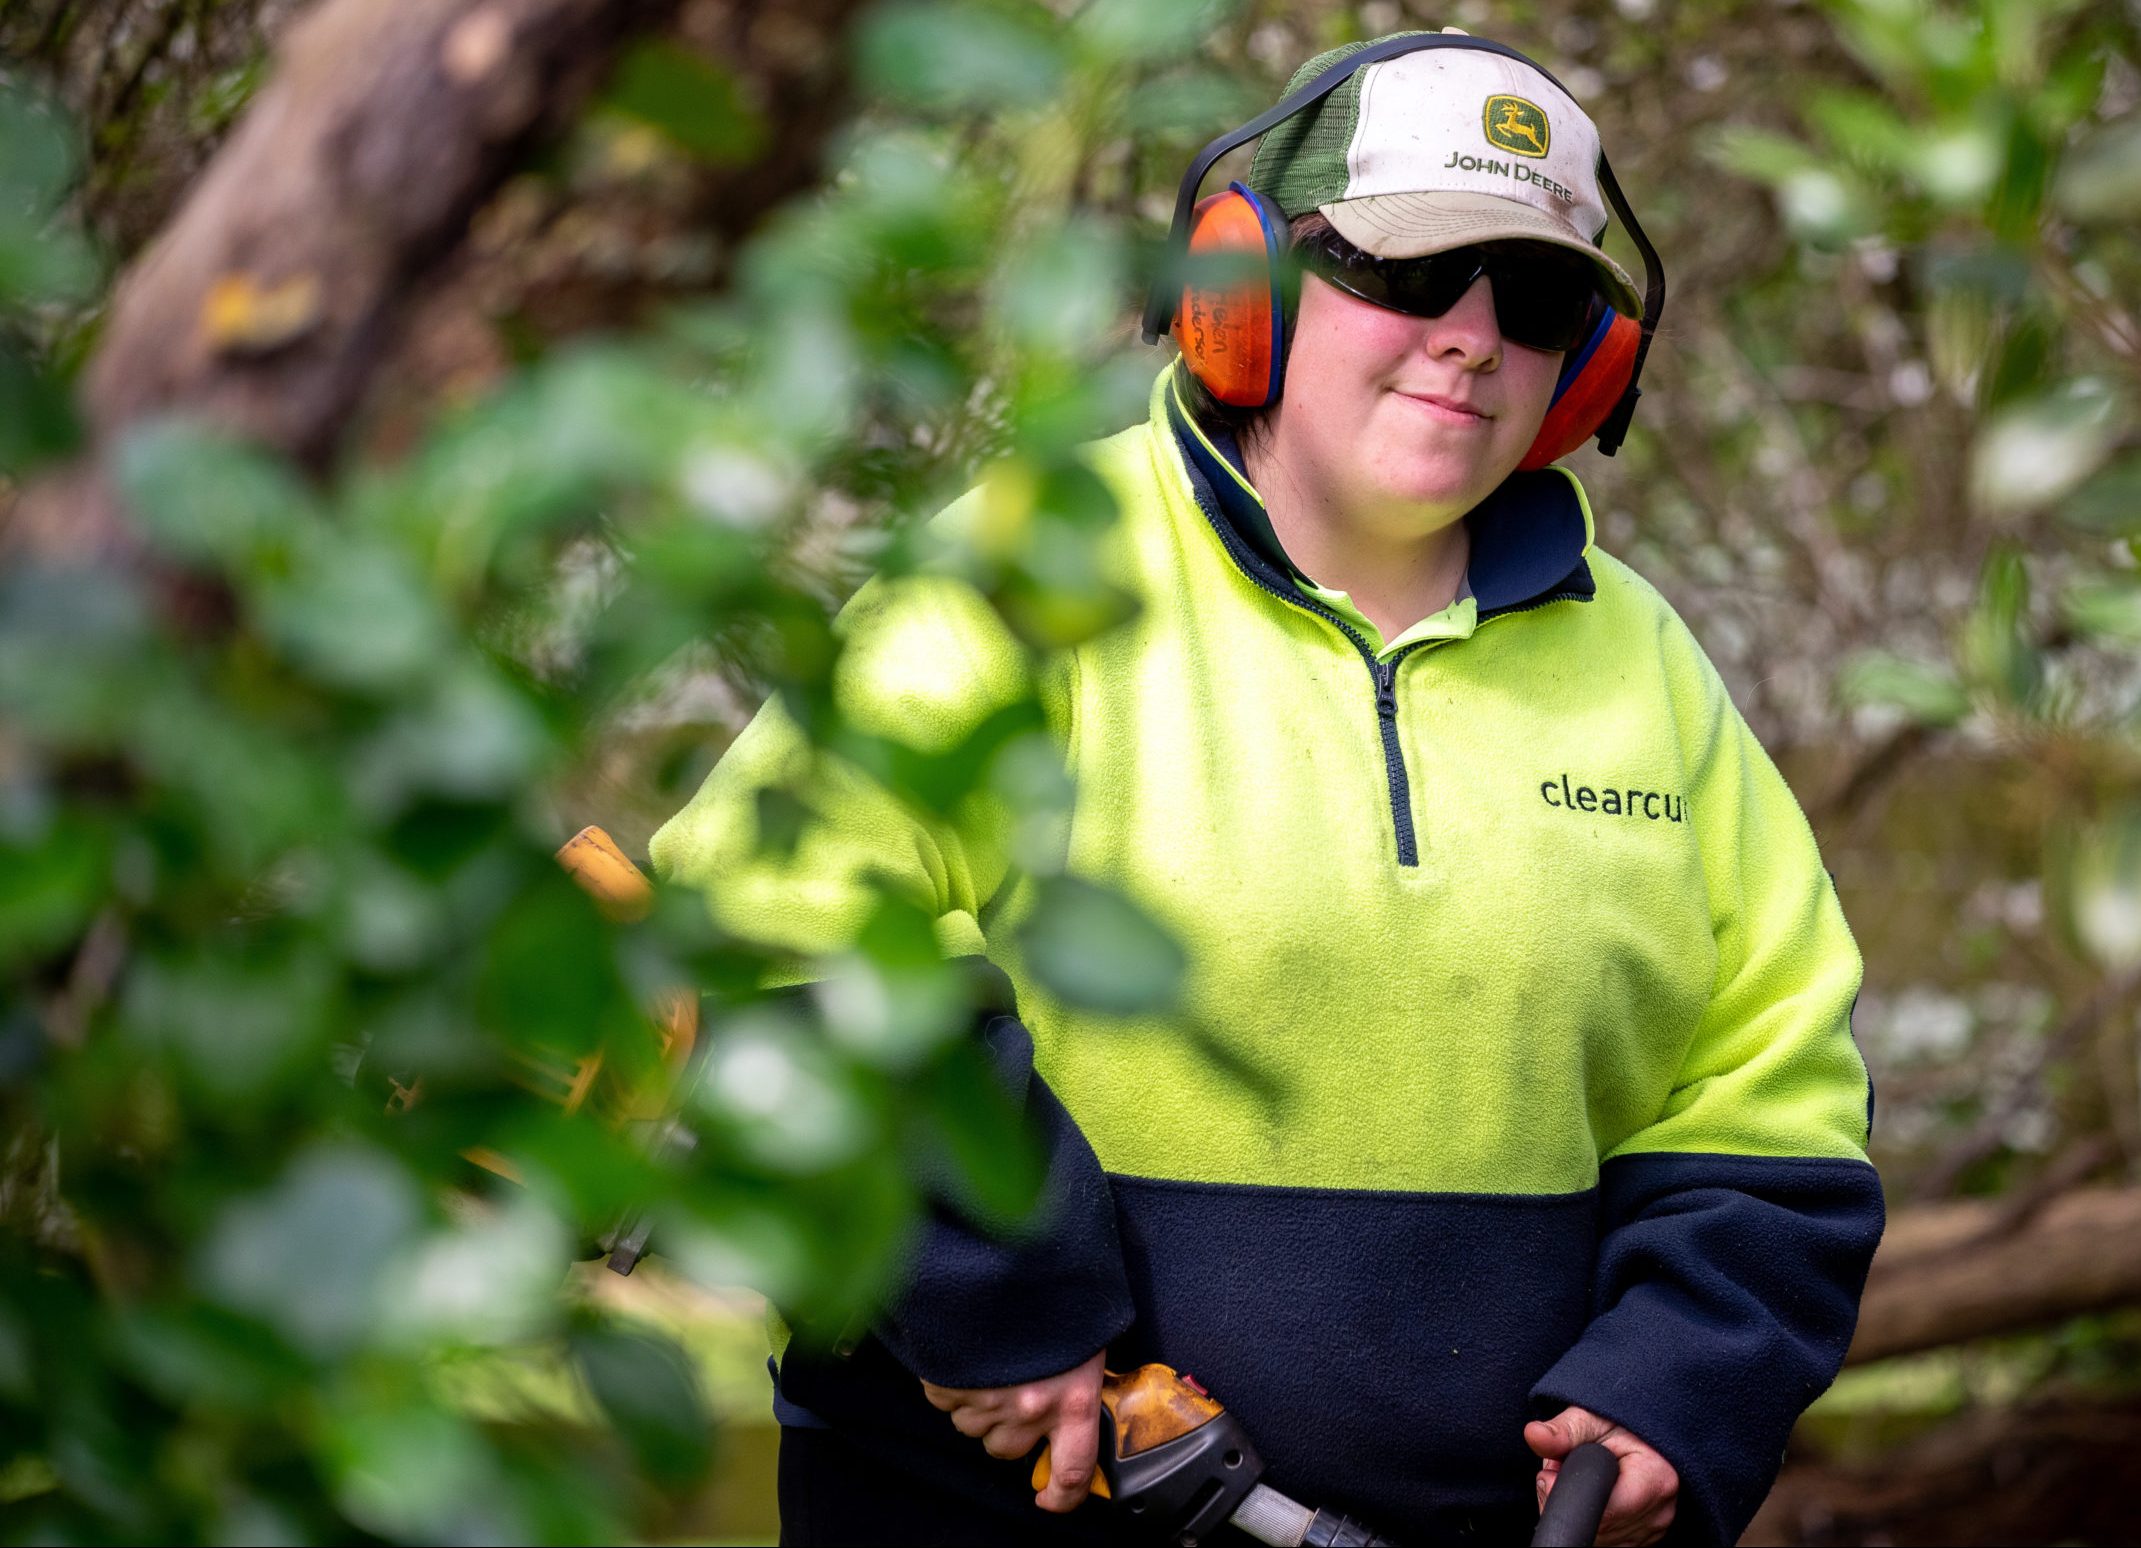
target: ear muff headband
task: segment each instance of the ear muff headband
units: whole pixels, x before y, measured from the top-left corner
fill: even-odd
[[[1486,39],[1439,34],[1383,40],[1337,62],[1257,117],[1208,143],[1193,159],[1181,183],[1164,256],[1143,314],[1142,333],[1145,343],[1157,344],[1178,307],[1192,219],[1203,182],[1216,160],[1326,96],[1356,72],[1380,61],[1431,48],[1467,48],[1499,55],[1524,63],[1566,92],[1556,77],[1518,50]],[[1624,196],[1601,148],[1597,169],[1602,191],[1641,255],[1645,273],[1645,310],[1632,342],[1625,382],[1596,432],[1602,454],[1613,456],[1625,437],[1640,391],[1637,382],[1665,303],[1665,278],[1661,261]],[[1583,367],[1592,382],[1602,379],[1589,373],[1597,354]],[[1557,394],[1555,413],[1571,392]]]

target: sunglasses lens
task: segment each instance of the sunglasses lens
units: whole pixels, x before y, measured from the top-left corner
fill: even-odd
[[[1477,251],[1468,249],[1416,259],[1385,260],[1373,257],[1342,241],[1333,231],[1307,250],[1308,267],[1338,288],[1384,307],[1414,316],[1439,317],[1449,310],[1483,271]]]
[[[1484,270],[1479,254],[1473,250],[1462,250],[1416,259],[1379,262],[1378,266],[1388,271],[1386,283],[1391,299],[1388,304],[1398,310],[1422,317],[1440,317],[1456,304]]]
[[[1504,336],[1517,343],[1546,350],[1565,351],[1581,343],[1597,288],[1589,264],[1580,258],[1552,248],[1532,247],[1494,252],[1488,258],[1500,328]]]
[[[1596,290],[1589,265],[1578,256],[1538,244],[1484,245],[1413,259],[1379,260],[1347,244],[1333,232],[1304,250],[1306,266],[1337,287],[1386,308],[1421,317],[1442,317],[1483,273],[1491,279],[1500,331],[1512,342],[1547,350],[1566,351],[1581,341]]]

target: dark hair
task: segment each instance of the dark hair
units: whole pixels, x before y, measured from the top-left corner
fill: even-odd
[[[1220,402],[1195,375],[1185,370],[1182,374],[1184,397],[1193,417],[1204,424],[1224,427],[1239,441],[1259,430],[1270,412],[1269,408],[1247,408]],[[1282,333],[1282,358],[1291,349],[1299,292],[1298,278],[1289,264],[1282,278],[1281,293],[1285,324]],[[1311,210],[1288,221],[1289,251],[1300,247],[1304,242],[1332,229],[1329,220],[1318,210]]]

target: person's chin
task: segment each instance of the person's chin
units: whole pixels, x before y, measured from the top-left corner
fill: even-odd
[[[1469,458],[1455,466],[1448,460],[1438,459],[1386,467],[1382,483],[1385,494],[1394,502],[1416,506],[1431,506],[1466,511],[1483,499],[1500,481]]]

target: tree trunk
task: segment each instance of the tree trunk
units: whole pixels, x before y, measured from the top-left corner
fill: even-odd
[[[116,556],[132,546],[93,460],[131,422],[178,409],[317,467],[329,458],[368,375],[392,340],[404,306],[465,230],[470,215],[515,166],[532,138],[578,109],[626,39],[667,17],[678,0],[325,0],[289,31],[274,75],[168,227],[120,282],[102,340],[85,375],[81,404],[95,440],[90,460],[25,492],[0,547],[50,558]]]
[[[2058,1195],[2018,1221],[2003,1203],[1974,1201],[1917,1207],[1899,1214],[1891,1224],[1873,1266],[1848,1364],[1860,1364],[1991,1334],[2020,1330],[2141,1300],[2141,1188],[2085,1188]]]

